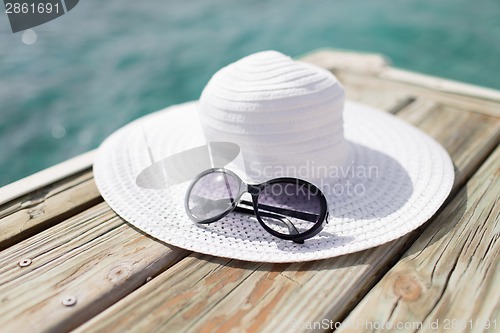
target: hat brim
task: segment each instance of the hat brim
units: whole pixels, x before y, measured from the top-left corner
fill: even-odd
[[[454,180],[454,168],[449,155],[437,142],[416,128],[390,114],[359,103],[346,101],[344,113],[344,129],[352,160],[346,170],[333,170],[342,175],[330,182],[331,190],[328,194],[330,215],[328,223],[320,234],[299,244],[279,239],[267,233],[254,218],[230,214],[223,219],[209,225],[200,226],[193,223],[184,211],[184,198],[189,181],[164,188],[152,189],[138,186],[136,180],[139,174],[157,160],[206,144],[197,115],[197,103],[193,102],[177,105],[141,118],[118,130],[105,140],[98,150],[94,164],[94,175],[97,186],[103,197],[114,211],[128,222],[157,239],[181,248],[211,255],[249,261],[268,262],[297,262],[328,258],[367,249],[388,242],[404,235],[422,225],[437,211],[449,194]]]

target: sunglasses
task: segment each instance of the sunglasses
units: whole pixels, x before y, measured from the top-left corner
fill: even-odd
[[[303,244],[305,240],[316,235],[323,229],[328,217],[327,201],[323,193],[314,185],[304,180],[293,178],[276,178],[260,184],[246,184],[232,171],[221,168],[215,168],[204,171],[195,178],[188,188],[185,199],[185,209],[188,215],[197,224],[208,224],[221,219],[232,211],[255,216],[262,227],[273,236],[286,240],[290,240],[296,243]],[[242,200],[243,194],[249,192],[252,201]]]

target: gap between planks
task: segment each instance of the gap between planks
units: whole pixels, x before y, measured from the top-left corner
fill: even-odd
[[[8,331],[67,331],[77,326],[106,308],[145,283],[148,277],[152,277],[166,269],[189,253],[189,252],[154,241],[122,220],[103,202],[28,239],[1,252],[0,259],[0,302],[2,310],[0,317],[0,326]],[[62,305],[62,300],[70,295],[77,298],[77,304],[69,308]],[[24,259],[31,259],[31,264],[25,267],[20,267],[19,262]]]
[[[4,249],[12,245],[30,237],[86,209],[95,205],[103,200],[96,187],[91,171],[87,170],[82,173],[79,173],[61,181],[38,190],[22,197],[0,206],[0,250]]]
[[[472,97],[447,93],[438,92],[434,90],[424,87],[416,86],[409,82],[402,82],[389,80],[379,76],[370,76],[362,73],[332,70],[340,81],[347,85],[358,86],[358,90],[365,90],[373,94],[377,92],[394,92],[400,94],[410,94],[416,98],[422,98],[434,100],[437,102],[461,109],[489,116],[500,119],[500,101],[482,100],[476,99]]]

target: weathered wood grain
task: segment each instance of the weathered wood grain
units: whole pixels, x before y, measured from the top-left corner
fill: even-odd
[[[32,237],[14,245],[0,253],[0,327],[7,332],[33,332],[66,331],[77,326],[106,308],[145,283],[147,278],[157,274],[188,254],[187,251],[168,246],[154,240],[133,228],[117,216],[106,203],[101,203]],[[76,297],[78,303],[68,308],[62,304],[63,299],[72,296]],[[32,260],[30,265],[22,267],[18,264],[25,259]]]
[[[123,306],[123,312],[114,312],[106,316],[106,320],[95,320],[91,326],[85,325],[75,330],[75,332],[83,332],[101,330],[108,332],[120,332],[129,324],[115,326],[109,325],[109,321],[122,321],[121,315],[125,312],[130,314],[134,318],[143,318],[144,320],[137,321],[132,327],[134,331],[151,332],[149,331],[179,332],[184,331],[189,322],[194,320],[199,316],[207,312],[213,305],[239,285],[246,278],[263,264],[257,263],[250,263],[234,262],[229,259],[206,256],[199,254],[193,254],[169,269],[167,274],[153,280],[147,284],[148,288],[142,288],[140,293],[136,292],[127,297],[127,301]],[[176,316],[182,316],[182,321],[177,320]],[[143,300],[148,299],[147,305]],[[261,295],[256,295],[256,299]]]
[[[361,90],[371,93],[378,91],[384,94],[389,92],[416,97],[422,97],[452,106],[462,108],[500,118],[500,110],[497,106],[500,102],[500,92],[495,90],[412,72],[390,67],[387,60],[383,56],[375,54],[367,54],[336,50],[324,50],[304,56],[303,60],[321,66],[330,70],[346,85],[350,87],[356,87],[356,94]]]
[[[300,60],[314,64],[327,69],[334,69],[346,71],[355,71],[365,73],[365,75],[375,75],[390,66],[390,60],[381,54],[373,53],[354,52],[343,50],[323,49],[325,50],[318,50],[302,56]]]
[[[382,330],[375,327],[403,327],[394,331],[417,332],[445,331],[462,332],[497,331],[500,327],[500,270],[498,257],[500,253],[500,204],[499,200],[500,186],[500,148],[498,148],[456,197],[416,241],[403,257],[369,293],[346,319],[340,332],[378,332]]]
[[[58,182],[19,198],[0,206],[0,250],[4,249],[45,229],[94,205],[102,201],[102,199],[95,185],[91,171],[87,170],[62,181]]]
[[[415,100],[415,96],[410,95],[408,92],[390,91],[375,88],[367,89],[366,85],[362,85],[350,84],[346,90],[346,97],[349,99],[370,105],[379,109],[387,111],[394,114],[405,108],[405,107],[409,105]]]
[[[422,231],[416,231],[406,236],[377,248],[345,256],[315,262],[277,265],[248,263],[232,260],[224,267],[219,267],[214,259],[192,257],[177,264],[175,270],[168,270],[157,277],[152,285],[146,285],[97,316],[82,326],[78,331],[119,331],[126,328],[136,331],[146,331],[160,328],[166,332],[179,330],[196,332],[211,331],[290,331],[295,325],[325,319],[336,321],[342,320],[357,303],[404,252]],[[475,152],[474,147],[481,146],[486,151],[492,151],[500,132],[500,123],[493,118],[475,113],[463,112],[464,120],[449,123],[448,119],[453,119],[460,111],[441,106],[433,102],[419,100],[413,109],[411,104],[399,113],[403,118],[411,120],[432,135],[448,149],[457,166],[457,182],[454,187],[454,194],[470,174],[484,159],[482,151]],[[179,272],[190,272],[193,266],[198,270],[208,272],[205,278],[177,279]],[[468,133],[466,139],[457,144],[456,132]],[[210,279],[214,271],[225,271],[221,277]],[[224,279],[230,276],[234,278],[229,285]],[[209,290],[224,290],[210,294]],[[140,302],[146,298],[149,302]],[[182,296],[176,297],[177,292]]]
[[[455,178],[455,185],[459,188],[464,185],[466,181],[478,168],[497,145],[500,141],[500,120],[484,114],[467,112],[466,110],[448,106],[429,100],[423,98],[419,98],[413,103],[399,112],[398,116],[420,128],[424,129],[426,133],[435,138],[452,154],[452,152],[461,152],[456,155],[452,155],[456,173]]]
[[[73,176],[91,168],[95,151],[92,150],[60,163],[36,173],[7,185],[0,188],[0,206],[22,196],[33,192],[44,187],[49,187],[63,179],[68,178],[72,178]]]
[[[340,74],[351,71],[364,73],[362,74],[366,76],[375,76],[389,66],[388,60],[381,55],[376,54],[341,51],[331,51],[325,50],[305,55],[301,60],[317,65],[335,72],[345,87],[346,97],[349,99],[368,104],[377,108],[393,113],[395,113],[409,104],[416,98],[410,91],[390,90],[374,85],[368,85],[362,82],[355,82],[351,80],[343,80]]]
[[[442,93],[435,90],[424,87],[414,85],[410,83],[388,80],[380,76],[366,76],[361,73],[340,71],[333,71],[342,83],[349,86],[363,85],[368,90],[396,91],[400,94],[406,94],[411,96],[434,100],[438,102],[449,106],[467,110],[473,112],[479,113],[497,118],[500,118],[500,111],[497,101],[485,100],[481,100],[473,97],[450,93]]]

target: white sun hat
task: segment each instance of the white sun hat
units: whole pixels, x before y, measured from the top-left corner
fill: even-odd
[[[454,168],[448,153],[431,138],[416,128],[387,113],[362,104],[344,100],[344,89],[330,72],[312,65],[296,61],[276,51],[265,51],[248,56],[222,69],[214,75],[203,91],[200,101],[177,105],[141,118],[116,131],[100,146],[94,164],[94,177],[102,196],[117,213],[127,221],[152,236],[171,245],[206,254],[250,261],[271,262],[295,262],[329,258],[370,248],[398,238],[419,227],[437,211],[449,194],[454,180]],[[210,225],[198,225],[191,221],[184,209],[185,195],[191,180],[200,172],[216,164],[234,171],[247,182],[254,183],[285,176],[304,179],[320,187],[327,199],[329,212],[328,223],[318,235],[299,244],[277,238],[266,232],[253,217],[232,213]]]

